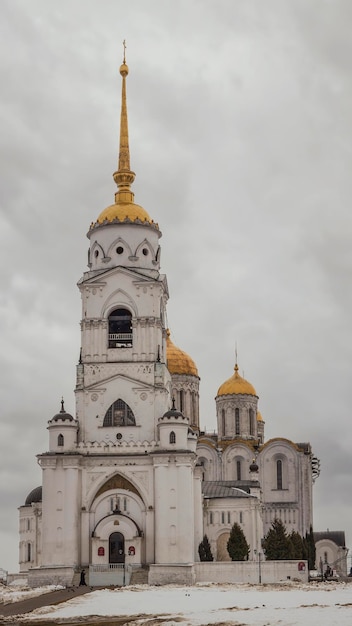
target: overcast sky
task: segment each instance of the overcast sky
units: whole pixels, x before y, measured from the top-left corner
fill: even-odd
[[[352,546],[351,474],[352,252],[351,242],[352,148],[352,0],[60,0],[0,0],[0,126],[1,363],[0,486],[1,508],[0,566],[16,572],[18,559],[17,510],[31,489],[42,482],[35,455],[48,449],[47,421],[58,411],[62,394],[68,411],[74,413],[75,367],[79,353],[81,304],[76,283],[86,268],[89,224],[113,201],[115,188],[112,177],[117,161],[121,80],[118,71],[122,58],[122,39],[127,39],[127,60],[130,70],[127,86],[132,169],[137,173],[134,189],[137,201],[162,228],[162,271],[167,274],[170,292],[168,317],[174,343],[193,356],[201,378],[201,425],[209,430],[216,429],[214,398],[218,388],[233,373],[236,341],[240,371],[256,388],[268,438],[282,436],[297,442],[309,441],[321,462],[321,475],[314,488],[314,530],[346,530],[348,546]]]

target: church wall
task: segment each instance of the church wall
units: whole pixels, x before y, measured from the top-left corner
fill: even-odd
[[[27,572],[29,568],[40,566],[41,550],[41,532],[42,504],[40,503],[33,503],[28,506],[23,506],[19,508],[19,572]]]
[[[236,480],[250,480],[250,473],[249,468],[253,460],[254,454],[254,450],[245,445],[239,445],[235,443],[230,445],[224,450],[222,462],[223,468],[223,479],[231,481]],[[240,477],[238,476],[238,472],[240,472]]]
[[[154,456],[155,528],[155,564],[178,563],[189,563],[193,561],[194,555],[194,505],[193,484],[194,454],[175,453],[171,454],[162,453]]]
[[[42,557],[42,563],[48,566],[76,566],[80,561],[78,530],[80,525],[81,487],[79,463],[79,458],[72,456],[51,457],[42,455],[40,459],[43,475],[42,530],[43,534]]]
[[[297,580],[303,582],[308,582],[308,567],[306,561],[259,561],[258,556],[254,561],[224,562],[203,562],[194,564],[195,578],[197,583],[213,582],[214,583],[248,583],[255,584],[260,582],[263,584],[271,584],[289,580]]]
[[[204,503],[204,532],[208,537],[214,559],[218,561],[226,561],[230,560],[227,549],[227,542],[229,538],[231,529],[234,523],[239,524],[243,531],[251,550],[249,557],[252,561],[254,557],[254,550],[258,550],[262,536],[262,526],[260,506],[260,501],[254,497],[245,497],[241,498],[218,498],[206,499]]]
[[[198,463],[201,465],[202,471],[203,480],[210,481],[220,480],[222,475],[222,466],[221,461],[218,454],[215,449],[213,445],[208,445],[201,443],[197,446]]]

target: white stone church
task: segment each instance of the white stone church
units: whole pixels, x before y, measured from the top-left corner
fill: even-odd
[[[122,564],[132,569],[145,568],[150,583],[194,582],[199,543],[207,534],[215,562],[229,561],[226,545],[232,525],[236,522],[242,527],[250,548],[249,561],[257,561],[262,555],[262,540],[275,518],[280,518],[289,530],[305,535],[312,523],[312,484],[317,470],[310,443],[296,443],[280,437],[265,442],[264,422],[258,409],[258,395],[253,386],[240,376],[237,362],[233,375],[216,390],[217,434],[209,435],[201,430],[199,411],[199,377],[196,365],[188,355],[173,344],[165,321],[168,292],[166,276],[160,272],[160,229],[144,208],[135,203],[131,188],[135,175],[130,168],[126,96],[127,65],[124,61],[120,69],[122,80],[122,100],[118,170],[112,175],[118,187],[114,203],[101,212],[89,230],[88,269],[78,283],[82,299],[81,334],[81,355],[77,367],[75,416],[67,414],[62,400],[61,410],[48,421],[49,450],[37,455],[42,471],[42,485],[30,492],[20,511],[20,572],[27,572],[31,585],[54,582],[72,583],[75,573],[83,568],[93,577],[95,573],[117,571]]]

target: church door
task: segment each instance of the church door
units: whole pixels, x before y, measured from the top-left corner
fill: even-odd
[[[124,535],[119,532],[115,532],[110,535],[109,540],[109,563],[125,563],[125,556]]]

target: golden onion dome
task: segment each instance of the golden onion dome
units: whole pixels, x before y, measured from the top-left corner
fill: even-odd
[[[120,202],[109,206],[101,212],[97,219],[97,224],[101,224],[104,222],[111,222],[115,221],[122,222],[134,222],[138,221],[151,224],[155,224],[145,209],[139,205],[132,202]]]
[[[260,412],[261,411],[257,411],[257,421],[259,422],[263,422],[263,418]]]
[[[239,394],[251,395],[256,396],[256,392],[253,386],[248,381],[241,377],[238,373],[238,366],[236,362],[233,376],[222,384],[218,390],[217,396]]]
[[[167,330],[167,365],[168,369],[171,374],[176,374],[196,376],[198,377],[198,371],[196,366],[194,362],[190,356],[179,348],[171,341],[170,336],[170,332],[171,331]]]

